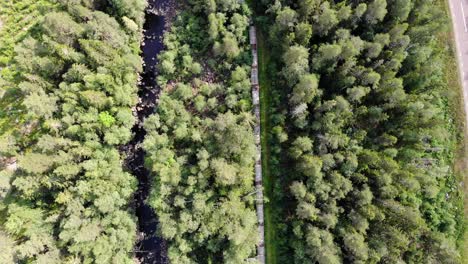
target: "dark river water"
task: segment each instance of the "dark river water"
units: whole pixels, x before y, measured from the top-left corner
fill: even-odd
[[[150,186],[150,175],[148,170],[144,166],[144,159],[145,153],[141,146],[146,133],[142,126],[143,120],[154,112],[156,107],[156,101],[160,90],[155,81],[156,75],[157,56],[163,48],[162,37],[165,25],[165,16],[157,15],[150,10],[159,9],[165,5],[168,5],[171,0],[148,0],[149,5],[146,14],[144,28],[144,41],[141,47],[144,64],[141,82],[138,93],[140,100],[137,106],[138,123],[133,128],[134,137],[131,142],[127,145],[126,150],[128,154],[127,165],[130,172],[138,178],[138,190],[135,196],[134,206],[138,221],[139,240],[135,248],[135,253],[140,262],[144,264],[161,264],[168,263],[166,242],[155,234],[158,227],[157,217],[152,209],[147,205],[146,200],[149,194]]]

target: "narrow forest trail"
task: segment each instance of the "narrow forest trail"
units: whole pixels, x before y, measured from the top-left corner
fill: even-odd
[[[154,113],[160,90],[156,83],[156,74],[157,56],[164,49],[163,40],[163,35],[165,27],[165,10],[172,5],[173,0],[148,0],[148,6],[146,11],[144,29],[144,38],[141,45],[141,54],[143,61],[143,71],[138,93],[139,101],[134,111],[137,117],[137,121],[132,130],[134,137],[125,148],[127,155],[126,163],[129,171],[138,178],[138,189],[135,195],[134,202],[135,212],[138,219],[138,240],[134,250],[136,257],[140,263],[147,264],[163,264],[168,263],[166,241],[156,235],[158,226],[157,217],[151,207],[146,202],[150,191],[150,172],[144,167],[145,159],[145,152],[142,147],[142,144],[146,134],[143,125],[145,118]]]
[[[257,258],[260,264],[265,264],[265,260],[264,215],[264,205],[263,207],[264,200],[263,193],[262,170],[261,128],[260,111],[260,103],[259,90],[260,90],[258,74],[258,60],[257,47],[256,30],[255,26],[251,25],[249,31],[249,35],[253,58],[251,75],[252,95],[254,107],[255,121],[254,133],[256,149],[255,176],[256,200],[256,207],[258,223],[259,244],[257,246]]]

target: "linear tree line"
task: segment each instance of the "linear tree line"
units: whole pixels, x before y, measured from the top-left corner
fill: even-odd
[[[394,263],[402,262],[421,263],[457,263],[461,261],[456,244],[463,232],[463,212],[457,201],[460,195],[451,166],[456,140],[456,133],[446,96],[447,88],[442,72],[444,65],[440,55],[442,51],[435,37],[447,24],[439,2],[429,1],[384,0],[339,2],[315,0],[299,1],[263,1],[268,16],[258,19],[270,33],[269,40],[275,51],[282,55],[276,58],[280,75],[275,81],[279,104],[288,101],[287,109],[279,105],[273,121],[276,125],[272,132],[277,142],[274,150],[278,153],[273,162],[281,173],[281,196],[292,203],[295,209],[284,208],[280,221],[283,225],[282,237],[284,247],[281,254],[285,261],[293,254],[295,263]]]

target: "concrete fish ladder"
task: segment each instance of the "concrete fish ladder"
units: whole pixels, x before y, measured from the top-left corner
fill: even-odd
[[[251,25],[249,31],[250,44],[251,46],[253,60],[251,74],[252,97],[254,106],[255,122],[254,133],[256,149],[255,176],[256,202],[256,208],[258,223],[258,233],[260,240],[257,246],[257,258],[259,263],[265,264],[264,228],[264,210],[263,205],[264,201],[263,192],[262,176],[261,153],[261,140],[260,136],[261,128],[260,115],[259,88],[260,90],[258,75],[258,58],[257,49],[256,30],[255,26]]]

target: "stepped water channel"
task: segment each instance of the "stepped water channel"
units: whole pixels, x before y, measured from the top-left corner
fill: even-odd
[[[148,0],[148,6],[146,11],[144,29],[144,38],[141,44],[141,54],[144,64],[138,93],[139,101],[135,109],[138,120],[132,130],[134,137],[132,140],[125,148],[128,157],[126,161],[128,169],[138,180],[138,189],[134,199],[134,204],[135,210],[138,220],[138,242],[134,250],[135,256],[141,264],[163,264],[168,263],[166,242],[155,234],[158,226],[157,217],[154,212],[146,202],[150,189],[150,177],[149,172],[144,166],[144,159],[145,153],[141,146],[146,133],[143,127],[143,123],[145,118],[154,113],[158,96],[160,90],[156,83],[157,67],[157,55],[161,52],[164,47],[162,41],[165,25],[169,15],[169,11],[173,6],[173,0]]]

